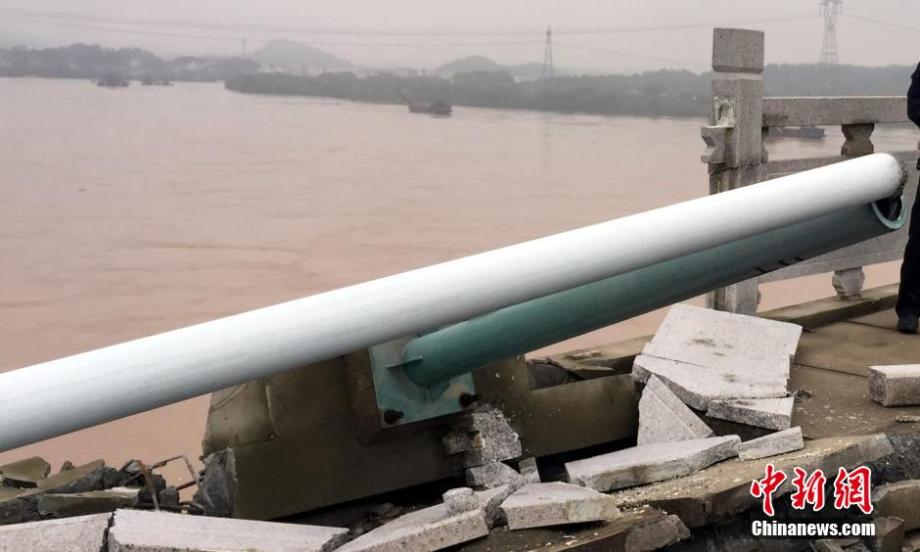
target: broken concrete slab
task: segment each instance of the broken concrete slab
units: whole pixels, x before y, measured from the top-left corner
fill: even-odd
[[[0,487],[32,488],[36,486],[37,482],[47,477],[50,472],[50,464],[42,458],[36,456],[1,466],[0,467]]]
[[[0,527],[0,552],[62,552],[101,552],[105,550],[105,536],[112,514],[97,514],[56,520],[37,521]]]
[[[739,458],[742,460],[753,460],[786,453],[796,451],[804,448],[804,441],[801,427],[797,427],[791,428],[748,441],[742,442],[739,448]]]
[[[920,531],[916,531],[905,535],[904,541],[902,545],[902,552],[920,552]]]
[[[619,511],[616,506],[616,501],[607,495],[581,486],[558,482],[526,485],[513,493],[500,505],[506,516],[509,529],[516,530],[529,528],[590,522],[613,519],[619,516]]]
[[[655,375],[665,383],[684,403],[697,410],[705,411],[711,401],[727,399],[783,397],[787,395],[787,375],[763,375],[747,374],[741,377],[736,370],[718,370],[668,359],[643,354],[636,357],[632,375],[638,382],[647,382],[650,376]]]
[[[42,494],[37,497],[37,505],[38,511],[43,518],[60,518],[112,512],[122,508],[128,508],[137,507],[141,488],[117,487],[110,489],[83,493],[61,494]]]
[[[737,435],[666,443],[653,443],[625,449],[590,458],[567,463],[565,467],[570,482],[592,488],[599,491],[608,491],[670,479],[691,474],[719,461],[737,456],[740,439]]]
[[[881,485],[873,489],[873,502],[876,515],[897,517],[903,520],[905,532],[920,529],[920,480],[908,480]]]
[[[486,536],[489,532],[484,510],[480,508],[453,516],[446,505],[440,504],[404,515],[353,540],[337,550],[341,552],[379,552],[403,550],[435,551]]]
[[[525,480],[524,476],[506,464],[499,462],[494,462],[479,466],[468,468],[465,473],[466,483],[473,487],[489,489],[505,485],[514,485],[518,486],[522,485]]]
[[[764,477],[765,464],[769,463],[791,475],[794,467],[800,467],[808,472],[820,469],[826,473],[836,473],[841,466],[849,469],[876,461],[892,454],[895,448],[884,434],[875,435],[838,437],[808,441],[802,450],[754,461],[728,460],[687,476],[633,489],[623,490],[613,495],[617,500],[621,510],[641,505],[649,505],[662,508],[678,516],[690,528],[701,527],[724,521],[759,504],[759,500],[750,494],[751,481]],[[790,476],[774,495],[774,502],[793,490]]]
[[[872,400],[884,406],[905,406],[920,405],[920,364],[907,365],[871,366],[868,372],[869,390]]]
[[[646,382],[651,375],[656,375],[687,404],[699,410],[706,410],[710,401],[726,399],[782,397],[786,395],[786,383],[789,377],[791,361],[803,328],[795,324],[683,305],[675,305],[670,310],[653,338],[635,359],[633,376],[637,381]]]
[[[643,354],[675,360],[699,366],[705,366],[718,370],[738,370],[740,366],[752,374],[783,373],[788,374],[790,364],[795,354],[803,328],[796,324],[682,304],[672,306],[650,343],[643,349]]]
[[[270,550],[280,552],[327,552],[334,549],[343,542],[348,530],[339,528],[208,517],[161,512],[129,510],[119,510],[115,513],[108,535],[108,552],[161,552],[165,550],[181,550],[189,552],[205,552],[215,550],[230,552],[252,550]]]
[[[485,552],[538,550],[548,552],[577,551],[588,552],[645,552],[661,549],[688,538],[691,534],[676,517],[654,508],[642,507],[625,511],[613,521],[576,525],[552,526],[514,531],[500,528],[491,532],[487,537],[463,545],[457,549],[463,552]]]
[[[707,412],[707,416],[752,426],[781,431],[790,428],[794,404],[794,397],[776,398],[738,399],[711,401]]]
[[[714,433],[686,404],[663,383],[657,377],[651,376],[647,381],[639,403],[639,425],[637,441],[639,445],[651,443],[690,440],[711,437]]]
[[[872,552],[901,552],[905,534],[904,522],[900,518],[894,517],[876,517],[874,521],[875,527],[875,536],[869,539],[869,547]]]
[[[482,466],[489,463],[515,459],[521,456],[522,450],[520,439],[500,409],[485,405],[476,411],[459,417],[451,425],[450,432],[441,440],[447,454],[463,454],[463,462],[466,467]]]

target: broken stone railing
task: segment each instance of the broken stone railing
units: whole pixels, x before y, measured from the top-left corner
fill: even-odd
[[[875,149],[871,137],[876,124],[908,123],[905,97],[763,97],[764,37],[763,32],[740,29],[714,29],[712,67],[712,111],[709,126],[702,127],[702,137],[708,148],[702,159],[708,166],[711,194],[873,153]],[[901,259],[907,237],[907,227],[900,231],[848,247],[717,291],[709,296],[709,305],[717,309],[750,314],[756,312],[759,301],[758,283],[833,272],[832,283],[840,299],[858,298],[865,280],[862,266]],[[770,128],[793,126],[840,126],[844,139],[839,156],[770,161],[763,142]],[[905,196],[911,203],[916,194],[917,173],[915,165],[918,151],[890,152],[901,161],[908,173]]]

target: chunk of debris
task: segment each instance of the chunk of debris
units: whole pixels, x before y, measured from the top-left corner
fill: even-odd
[[[610,496],[581,486],[558,482],[526,485],[513,493],[500,505],[506,516],[508,526],[511,530],[589,522],[614,519],[619,516],[619,511],[614,500]]]
[[[494,462],[479,466],[472,467],[467,469],[465,475],[467,484],[473,487],[489,489],[505,485],[515,485],[520,486],[525,480],[524,476],[509,466],[501,462]]]
[[[714,418],[727,420],[751,426],[781,431],[790,428],[794,404],[794,397],[778,398],[739,399],[711,401],[707,412],[707,416]]]
[[[799,426],[766,435],[762,437],[742,442],[739,448],[739,458],[742,460],[753,460],[786,453],[799,450],[805,447],[801,428]]]
[[[505,524],[506,521],[504,513],[501,509],[501,505],[507,497],[511,495],[517,488],[510,485],[506,485],[498,487],[475,492],[489,528]]]
[[[920,423],[920,415],[898,415],[895,419],[896,422],[901,423]]]
[[[592,488],[601,492],[670,479],[690,474],[722,460],[737,456],[741,438],[735,435],[683,441],[646,444],[613,452],[590,458],[567,463],[565,467],[570,482]]]
[[[65,494],[86,492],[105,489],[107,480],[113,480],[116,469],[106,466],[103,460],[97,460],[84,465],[63,471],[37,482],[37,489],[49,493]]]
[[[50,464],[40,457],[36,456],[1,466],[0,467],[0,487],[31,488],[36,487],[37,482],[47,477],[50,472]]]
[[[112,514],[97,514],[70,518],[32,522],[0,527],[0,552],[101,552],[105,550],[105,536]]]
[[[480,505],[478,498],[472,489],[467,487],[462,487],[449,490],[442,495],[443,502],[448,511],[451,515],[456,515],[478,509]]]
[[[194,495],[193,501],[202,507],[206,515],[220,517],[231,517],[235,509],[236,497],[238,485],[234,449],[224,449],[208,455],[204,462],[204,469],[199,481],[198,489]]]
[[[362,535],[340,548],[337,552],[380,552],[396,550],[423,550],[430,551],[439,550],[485,536],[489,531],[484,510],[480,508],[454,515],[450,513],[447,505],[439,504],[407,514]]]
[[[920,552],[920,532],[913,532],[915,533],[905,534],[904,542],[902,546],[902,552]]]
[[[499,409],[489,406],[483,406],[477,411],[461,416],[451,424],[450,432],[441,440],[448,455],[463,454],[463,464],[467,467],[481,466],[489,463],[515,459],[521,456],[522,452],[520,439],[504,415]]]
[[[872,400],[884,406],[905,406],[920,405],[920,364],[908,365],[873,366],[868,369],[869,394]]]
[[[663,383],[656,376],[652,376],[648,379],[639,402],[639,424],[637,441],[639,445],[651,443],[690,440],[706,438],[714,435],[713,431]]]
[[[60,518],[112,512],[122,508],[130,508],[138,506],[141,489],[137,487],[116,487],[117,488],[82,493],[60,494],[42,494],[37,497],[37,505],[39,513],[45,518]]]
[[[873,489],[873,502],[876,515],[897,517],[903,520],[905,532],[920,529],[920,480],[907,480],[881,485]]]
[[[520,473],[528,483],[540,483],[541,480],[536,459],[532,457],[519,460],[518,467]]]
[[[787,383],[790,367],[802,330],[799,325],[684,305],[674,305],[653,338],[634,361],[633,378],[646,383],[651,375],[657,376],[685,403],[698,410],[706,410],[712,400],[783,397],[787,395]]]
[[[118,510],[114,515],[113,522],[108,534],[108,552],[161,552],[165,550],[180,550],[192,552],[218,550],[229,552],[255,550],[327,552],[333,550],[345,540],[347,529],[338,528],[185,515],[172,513],[130,510]]]
[[[820,539],[813,542],[815,552],[845,552],[845,547],[837,539]]]
[[[899,517],[876,517],[874,521],[875,527],[875,535],[869,539],[869,548],[874,552],[901,552],[905,534],[904,522]]]

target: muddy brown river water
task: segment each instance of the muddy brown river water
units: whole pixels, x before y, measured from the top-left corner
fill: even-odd
[[[708,187],[698,120],[626,118],[458,108],[450,119],[409,114],[403,106],[362,104],[328,99],[240,95],[212,83],[110,90],[74,80],[0,79],[0,372],[83,351],[704,195]],[[115,465],[132,456],[152,461],[178,453],[198,456],[208,401],[203,397],[1,454],[0,462],[38,453],[58,467],[65,458],[80,463],[101,457]],[[829,276],[820,276],[763,286],[765,309],[833,294]],[[655,312],[550,348],[557,351],[652,333],[663,313]],[[840,150],[839,130],[822,142],[789,140],[769,146],[775,157],[826,155]],[[877,151],[914,148],[918,137],[909,129],[881,129],[876,139]],[[897,281],[896,267],[888,263],[867,270],[869,287]],[[0,388],[4,400],[17,390]]]

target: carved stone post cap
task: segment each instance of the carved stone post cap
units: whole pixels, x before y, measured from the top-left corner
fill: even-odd
[[[714,28],[713,36],[712,67],[716,72],[754,73],[759,74],[763,72],[764,64],[764,33],[760,31],[731,28]]]

